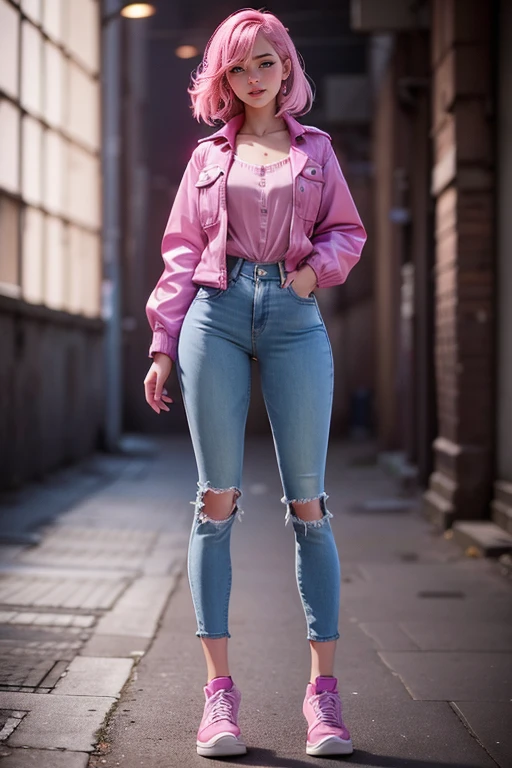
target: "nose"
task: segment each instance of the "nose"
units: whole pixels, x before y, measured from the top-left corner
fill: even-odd
[[[259,81],[258,72],[248,73],[248,81],[250,84]]]

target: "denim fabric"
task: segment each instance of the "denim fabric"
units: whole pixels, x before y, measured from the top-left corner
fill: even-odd
[[[185,317],[178,346],[177,372],[182,392],[199,474],[196,509],[189,542],[188,573],[198,625],[197,636],[228,637],[228,611],[231,582],[230,537],[233,521],[242,513],[238,505],[227,520],[213,521],[203,512],[205,491],[233,490],[236,501],[241,495],[245,427],[250,398],[251,358],[258,361],[263,394],[272,430],[287,511],[286,520],[292,520],[296,541],[296,568],[297,582],[305,613],[309,639],[324,641],[337,639],[340,576],[339,561],[327,510],[324,477],[333,396],[333,365],[331,347],[315,296],[300,297],[291,286],[282,288],[285,277],[284,264],[257,263],[229,257],[229,284],[226,290],[205,286],[200,287]],[[296,516],[292,503],[319,498],[323,515],[320,521],[304,522]]]

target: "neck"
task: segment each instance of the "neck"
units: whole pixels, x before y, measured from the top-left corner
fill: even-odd
[[[256,108],[249,105],[245,105],[245,119],[240,132],[261,136],[278,130],[282,130],[286,125],[283,118],[276,118],[275,113],[277,109],[276,101],[274,100],[264,107]]]

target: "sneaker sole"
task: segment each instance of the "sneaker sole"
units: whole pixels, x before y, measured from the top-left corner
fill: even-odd
[[[351,739],[347,741],[337,738],[327,738],[327,739],[314,745],[306,744],[306,754],[313,756],[342,755],[348,755],[353,753],[353,747]]]
[[[212,744],[204,744],[197,742],[197,752],[200,756],[207,757],[223,757],[237,755],[246,754],[247,748],[244,743],[233,736],[225,735]]]

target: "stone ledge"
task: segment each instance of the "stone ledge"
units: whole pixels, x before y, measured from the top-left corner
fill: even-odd
[[[428,489],[423,496],[425,516],[429,519],[432,524],[443,531],[449,529],[452,525],[455,518],[455,513],[453,505],[446,500],[438,493],[432,489]]]
[[[456,522],[453,526],[453,540],[466,550],[472,549],[471,554],[478,555],[482,557],[497,557],[512,552],[512,536],[494,523],[485,521],[478,521],[474,522]]]
[[[0,691],[0,707],[6,709],[26,710],[28,713],[6,743],[7,747],[13,746],[46,749],[63,749],[79,752],[92,752],[96,742],[96,733],[103,723],[116,699],[112,697],[49,695],[34,693],[8,692]]]

